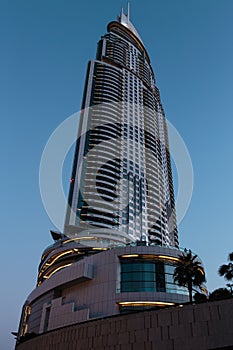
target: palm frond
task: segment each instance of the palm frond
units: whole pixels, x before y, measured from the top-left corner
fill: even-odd
[[[232,261],[233,261],[233,253],[232,251],[229,255],[229,260]]]
[[[227,273],[229,269],[228,265],[224,264],[220,266],[218,270],[219,275],[222,276],[223,276]]]

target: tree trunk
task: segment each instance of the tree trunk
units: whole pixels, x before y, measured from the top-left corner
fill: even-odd
[[[192,293],[192,281],[188,283],[189,300],[191,304],[193,302]]]

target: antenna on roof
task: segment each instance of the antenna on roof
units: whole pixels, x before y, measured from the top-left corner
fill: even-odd
[[[128,22],[130,19],[130,2],[128,2],[128,7],[127,14]]]

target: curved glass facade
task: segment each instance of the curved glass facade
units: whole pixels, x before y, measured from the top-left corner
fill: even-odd
[[[187,288],[178,286],[174,281],[173,278],[175,266],[174,263],[162,261],[161,259],[144,259],[136,258],[127,260],[128,259],[121,260],[121,283],[120,292],[160,292],[173,293],[188,294]]]

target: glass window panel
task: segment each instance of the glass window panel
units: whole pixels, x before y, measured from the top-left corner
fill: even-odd
[[[141,282],[139,281],[133,281],[135,282],[131,282],[131,285],[132,291],[141,291],[143,288],[143,286]]]
[[[147,281],[155,281],[155,273],[151,272],[144,272],[144,279]]]
[[[177,286],[173,284],[166,284],[166,292],[171,293],[177,293]]]
[[[155,272],[155,267],[154,263],[148,262],[149,263],[144,263],[143,266],[144,267],[144,271],[148,271]]]
[[[154,290],[155,288],[155,282],[144,282],[144,286],[146,289],[150,289]]]
[[[165,265],[165,273],[168,273],[173,275],[175,267],[175,266],[170,265],[166,264]]]
[[[129,277],[130,277],[130,280],[135,281],[142,281],[143,279],[143,272],[141,271],[136,271],[132,273],[131,273]]]
[[[122,282],[129,281],[128,273],[122,273],[121,276],[121,280]]]
[[[121,284],[121,292],[126,292],[131,291],[131,282],[125,282]]]
[[[155,281],[155,274],[152,272],[134,271],[135,272],[131,272],[133,271],[125,273],[127,272],[122,273],[122,281],[142,281],[140,282],[147,281]]]
[[[143,282],[145,283],[140,282],[136,281],[138,282],[126,282],[128,283],[127,286],[128,291],[137,292],[150,291],[154,291],[155,289],[155,284],[152,282]]]
[[[144,261],[137,259],[133,259],[129,261],[122,261],[121,266],[121,292],[136,292],[151,291],[166,292],[174,293],[187,294],[187,289],[184,287],[180,287],[174,284],[173,278],[173,274],[175,266],[156,261]]]
[[[145,262],[134,260],[135,261],[122,263],[121,268],[121,292],[132,292],[155,291],[155,286],[156,288],[155,281],[156,277],[155,270],[155,263],[150,261]]]
[[[153,262],[151,262],[143,263],[135,261],[131,263],[123,263],[121,266],[121,268],[122,272],[131,271],[146,271],[151,272],[155,271],[155,266]]]
[[[174,282],[173,277],[173,275],[169,274],[165,274],[165,279],[167,283],[173,283]]]

